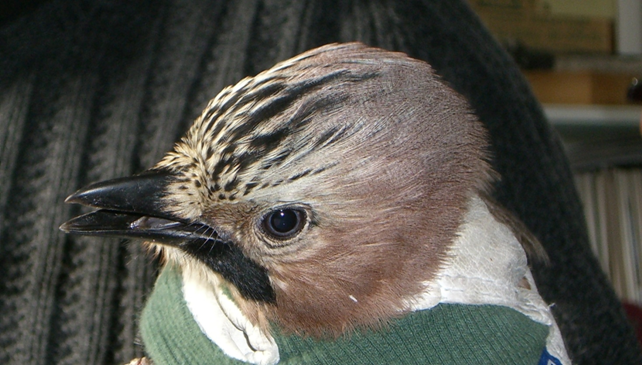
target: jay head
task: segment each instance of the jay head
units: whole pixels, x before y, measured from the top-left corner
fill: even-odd
[[[463,99],[439,79],[428,64],[403,55],[354,43],[325,46],[302,54],[225,89],[209,103],[182,140],[156,165],[140,175],[92,184],[70,196],[67,200],[99,209],[63,224],[62,230],[75,234],[138,238],[163,257],[166,265],[175,265],[182,269],[185,281],[203,281],[206,287],[227,287],[237,305],[253,324],[268,332],[271,326],[303,335],[336,337],[352,329],[376,327],[409,311],[411,299],[436,277],[464,220],[468,203],[477,196],[484,199],[494,175],[488,162],[486,131]]]

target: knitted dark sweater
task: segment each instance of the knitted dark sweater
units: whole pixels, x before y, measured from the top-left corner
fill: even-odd
[[[497,185],[496,198],[524,221],[545,245],[552,265],[534,267],[534,275],[544,300],[555,303],[554,311],[573,361],[597,363],[640,363],[641,350],[616,298],[589,249],[581,208],[561,146],[545,121],[543,113],[516,66],[500,48],[463,1],[446,0],[404,1],[354,1],[201,0],[186,2],[170,0],[150,1],[53,0],[40,2],[27,11],[2,18],[0,25],[0,280],[0,363],[123,363],[143,352],[137,344],[138,317],[156,276],[157,263],[136,244],[110,239],[65,236],[57,227],[83,209],[62,203],[67,195],[89,182],[138,173],[152,165],[167,151],[221,88],[303,51],[329,42],[358,40],[373,46],[402,51],[429,62],[456,90],[466,96],[491,133],[494,166],[503,177]]]

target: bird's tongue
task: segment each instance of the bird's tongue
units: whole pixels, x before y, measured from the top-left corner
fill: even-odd
[[[187,241],[198,239],[210,240],[218,236],[212,228],[199,224],[187,224],[160,218],[145,216],[137,214],[105,210],[99,210],[74,218],[61,225],[60,229],[68,233],[83,235],[129,238],[148,240],[167,245],[178,246]]]
[[[156,217],[147,216],[143,216],[138,219],[130,223],[130,227],[133,229],[150,230],[166,230],[175,228],[183,224],[178,222]]]

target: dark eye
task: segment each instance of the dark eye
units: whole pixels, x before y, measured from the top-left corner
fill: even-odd
[[[268,213],[263,219],[262,225],[265,232],[276,239],[287,239],[292,237],[298,233],[304,226],[306,215],[304,210],[292,208],[285,208],[281,209],[277,209]]]

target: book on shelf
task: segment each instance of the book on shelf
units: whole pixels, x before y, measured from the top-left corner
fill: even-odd
[[[641,168],[616,168],[612,167],[576,173],[575,178],[580,197],[583,204],[585,217],[587,222],[590,244],[592,250],[597,257],[602,268],[611,281],[618,296],[624,301],[641,306]]]

